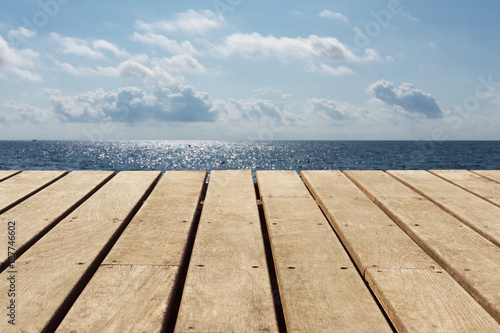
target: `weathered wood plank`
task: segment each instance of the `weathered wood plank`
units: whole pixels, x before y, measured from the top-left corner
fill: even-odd
[[[265,215],[287,328],[287,332],[391,332],[390,327],[352,262],[314,200],[295,171],[257,171],[257,178]],[[290,190],[283,191],[283,185]]]
[[[67,174],[67,171],[24,171],[12,177],[0,182],[0,213],[4,212],[31,195]]]
[[[500,328],[490,315],[448,274],[403,231],[350,181],[339,171],[301,171],[302,177],[345,246],[386,311],[398,332],[497,332]]]
[[[64,219],[29,249],[23,255],[16,263],[16,293],[15,300],[17,307],[16,326],[9,325],[6,321],[0,321],[0,332],[26,332],[53,331],[90,278],[142,201],[152,188],[161,173],[149,171],[124,171],[113,178],[91,197]],[[2,290],[6,290],[11,267],[0,275]],[[0,293],[0,304],[8,304],[10,299],[6,293]]]
[[[21,171],[17,170],[0,170],[0,181],[1,181],[5,180],[19,173]]]
[[[401,268],[440,269],[439,265],[432,259],[393,221],[383,212],[367,197],[345,176],[339,171],[301,171],[302,177],[338,235],[357,265],[359,270],[364,274],[365,270],[372,268]]]
[[[367,280],[373,288],[383,306],[391,319],[397,312],[398,320],[394,322],[397,332],[500,332],[500,325],[468,294],[462,289],[454,279],[444,272],[439,270],[403,269],[367,270]]]
[[[251,171],[247,170],[237,171],[212,171],[190,262],[175,329],[176,332],[277,332],[278,330],[266,260],[255,191]]]
[[[500,170],[472,170],[471,172],[475,173],[489,179],[494,181],[500,183]]]
[[[434,203],[498,246],[500,246],[500,208],[440,178],[425,171],[417,170],[394,170],[387,173],[414,190]]]
[[[118,332],[161,332],[165,321],[172,309],[172,301],[175,294],[174,287],[178,280],[180,268],[185,256],[187,242],[193,231],[195,213],[206,177],[206,172],[196,171],[167,171],[146,201],[122,234],[58,328],[57,332],[80,332],[84,331],[95,332],[109,331]]]
[[[37,193],[11,209],[0,215],[0,225],[7,225],[9,221],[15,221],[17,230],[15,247],[17,256],[22,253],[56,224],[60,221],[62,217],[75,208],[105,182],[115,174],[113,172],[97,171],[75,171],[66,176]],[[3,269],[7,263],[7,247],[2,247],[0,250],[0,258]],[[7,227],[0,230],[0,239],[8,239],[8,232]]]
[[[484,177],[466,170],[429,170],[429,172],[483,199],[499,207],[500,207],[500,184]]]
[[[398,190],[407,191],[407,187],[392,177],[380,171],[344,171],[345,175],[350,179],[365,193],[370,193],[379,207],[387,214],[416,242],[437,262],[500,323],[500,269],[500,248],[480,235],[452,216],[422,196],[397,198]],[[393,196],[387,197],[372,195],[385,183],[394,190]],[[376,182],[373,186],[371,181],[377,178]]]

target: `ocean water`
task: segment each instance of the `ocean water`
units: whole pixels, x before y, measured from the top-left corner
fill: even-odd
[[[37,170],[109,170],[117,171],[130,170],[201,170],[236,169],[269,170],[311,170],[334,169],[342,170],[357,169],[375,169],[380,170],[403,169],[500,169],[500,141],[447,141],[437,142],[415,141],[111,141],[103,142],[79,141],[0,141],[0,169]]]

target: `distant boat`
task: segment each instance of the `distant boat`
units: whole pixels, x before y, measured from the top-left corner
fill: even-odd
[[[37,140],[36,139],[32,139],[31,142],[36,142]]]

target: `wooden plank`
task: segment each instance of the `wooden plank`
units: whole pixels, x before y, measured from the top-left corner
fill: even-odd
[[[387,171],[387,173],[414,190],[434,203],[495,244],[500,247],[500,208],[442,179],[425,171],[419,170],[396,170],[394,171]]]
[[[466,170],[429,170],[429,172],[473,194],[499,207],[500,207],[500,184],[484,177]]]
[[[277,332],[278,330],[266,260],[254,185],[251,170],[239,170],[237,171],[212,171],[189,266],[176,325],[175,332]]]
[[[396,196],[399,190],[406,191],[407,187],[382,171],[344,171],[345,175],[350,179],[365,193],[370,193],[379,207],[387,214],[467,291],[500,323],[500,268],[500,248],[486,239],[440,208],[421,196],[412,198],[408,197],[399,198]],[[394,190],[393,197],[374,197],[373,193],[379,189],[385,183]],[[371,181],[377,178],[376,184],[372,186]]]
[[[319,208],[300,178],[295,171],[257,171],[257,178],[265,215],[286,323],[288,332],[388,332],[392,331],[376,302],[365,285],[361,277]],[[282,191],[283,186],[287,187],[291,191]]]
[[[440,269],[439,265],[433,260],[393,221],[383,212],[348,179],[339,171],[303,171],[301,174],[307,186],[312,193],[359,269],[364,274],[365,270],[372,268],[401,268]]]
[[[310,190],[357,265],[387,313],[398,332],[497,332],[500,328],[493,318],[448,274],[431,258],[400,228],[339,171],[302,171],[301,175]]]
[[[500,325],[468,294],[460,287],[456,281],[443,271],[437,270],[405,269],[391,269],[369,270],[366,276],[367,280],[373,288],[383,306],[387,310],[389,317],[393,317],[396,311],[400,320],[394,324],[398,332],[500,332]]]
[[[193,231],[195,213],[206,177],[206,172],[196,171],[167,171],[144,204],[129,224],[58,328],[57,332],[80,332],[84,331],[95,332],[109,331],[122,332],[161,332],[165,318],[169,316],[181,265],[185,257],[187,241]]]
[[[24,171],[10,178],[0,182],[0,213],[4,212],[31,195],[67,174],[67,171]]]
[[[161,173],[150,171],[126,171],[118,174],[79,207],[58,224],[46,235],[25,252],[15,264],[15,272],[10,274],[12,267],[0,274],[0,282],[2,290],[8,290],[8,282],[7,278],[14,274],[16,283],[15,302],[16,306],[16,326],[11,325],[5,320],[0,322],[0,332],[26,332],[53,331],[86,284],[142,201],[152,188]],[[11,298],[5,293],[0,293],[0,304],[9,304]]]
[[[1,181],[5,180],[19,173],[21,171],[17,170],[0,170],[0,181]]]
[[[38,239],[46,233],[66,215],[86,199],[105,182],[115,174],[113,172],[97,171],[74,171],[60,180],[52,184],[1,215],[0,216],[0,225],[8,225],[9,221],[15,221],[17,229],[15,246],[17,258],[21,254]],[[0,260],[3,262],[2,269],[6,267],[8,254],[6,246],[0,249]],[[0,239],[4,240],[8,239],[8,229],[3,227],[0,231]]]
[[[500,170],[472,170],[471,172],[475,173],[489,179],[494,181],[500,183]]]

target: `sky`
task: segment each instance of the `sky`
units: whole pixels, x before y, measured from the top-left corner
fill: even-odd
[[[221,0],[150,1],[112,0],[19,0],[0,2],[0,139],[99,140],[282,140],[500,140],[500,7],[499,1],[365,0],[361,1]]]

